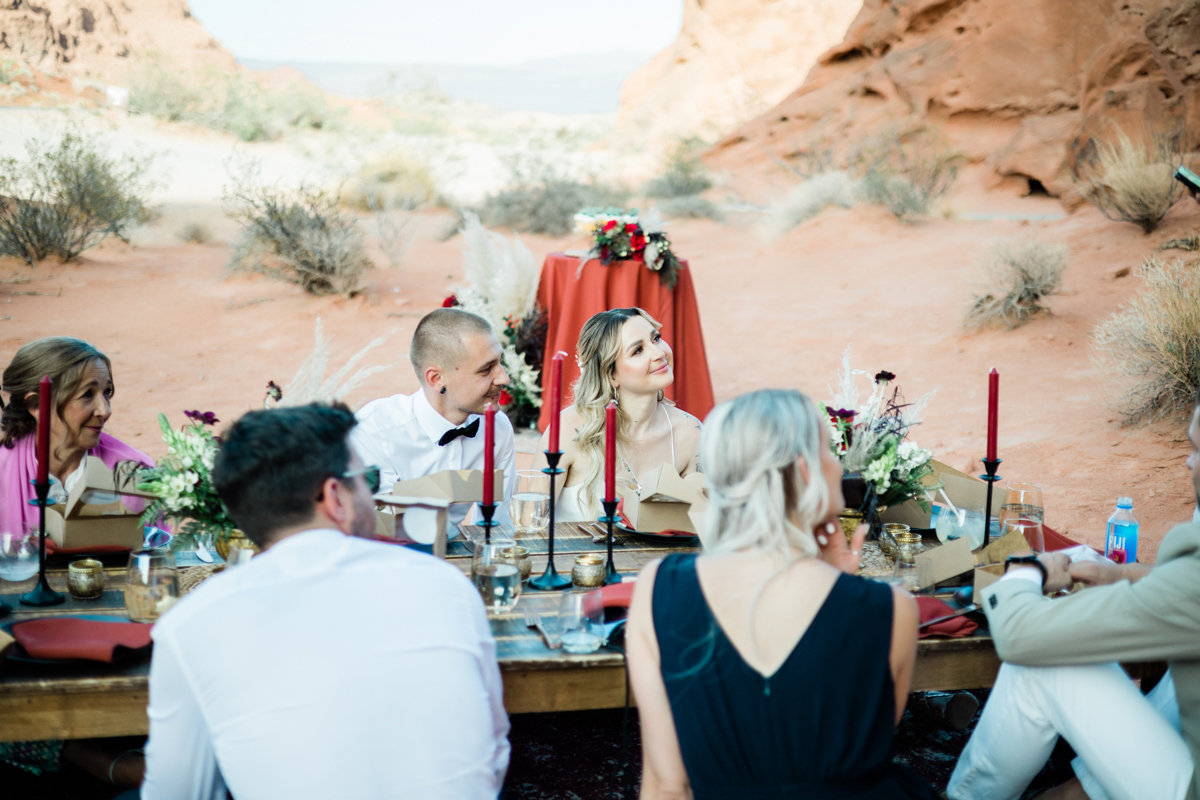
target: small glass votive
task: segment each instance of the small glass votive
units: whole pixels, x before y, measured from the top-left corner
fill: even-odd
[[[523,583],[530,577],[532,570],[532,560],[528,549],[522,546],[514,546],[505,549],[503,552],[504,555],[512,558],[518,568],[520,579]]]
[[[576,586],[589,588],[603,586],[606,572],[605,557],[597,554],[585,554],[576,556],[571,572],[572,581]]]
[[[131,552],[124,590],[126,611],[133,622],[153,623],[180,598],[174,555],[167,549],[150,549]]]
[[[911,530],[909,525],[898,523],[887,523],[882,526],[879,538],[880,549],[886,555],[890,557],[895,558],[897,554],[897,537],[903,534],[909,534]]]
[[[92,559],[82,559],[70,563],[68,567],[67,588],[72,597],[78,600],[96,600],[102,596],[106,581],[106,576],[100,561]]]

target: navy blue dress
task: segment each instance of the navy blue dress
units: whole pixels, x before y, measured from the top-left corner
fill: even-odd
[[[931,788],[912,770],[891,760],[895,717],[894,689],[889,663],[893,610],[891,589],[888,585],[842,574],[798,644],[775,674],[767,679],[747,664],[721,630],[702,595],[693,555],[668,555],[659,567],[653,591],[653,616],[661,657],[661,667],[686,770],[696,800],[838,800],[868,798],[937,800]]]

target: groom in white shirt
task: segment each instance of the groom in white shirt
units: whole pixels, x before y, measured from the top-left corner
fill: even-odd
[[[502,348],[490,324],[480,316],[460,309],[442,308],[423,316],[414,333],[409,354],[421,386],[413,395],[395,395],[368,403],[357,413],[358,423],[350,438],[365,463],[380,466],[383,487],[388,490],[395,482],[449,470],[484,468],[482,414],[488,401],[499,406],[499,394],[510,380],[501,364]],[[509,523],[508,505],[516,477],[515,444],[512,424],[504,413],[495,414],[495,465],[505,471],[504,490],[495,519],[499,523]],[[470,506],[463,503],[451,506],[450,525],[462,523]]]

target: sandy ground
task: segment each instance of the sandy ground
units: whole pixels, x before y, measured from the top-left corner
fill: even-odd
[[[1120,429],[1107,405],[1114,388],[1093,365],[1088,331],[1138,289],[1137,277],[1114,278],[1117,268],[1135,266],[1164,240],[1200,228],[1200,209],[1189,203],[1175,207],[1160,230],[1147,237],[1133,226],[1109,221],[1090,208],[1056,219],[1023,221],[1014,217],[1062,215],[1056,202],[1000,190],[986,192],[967,177],[954,207],[966,207],[971,217],[900,223],[880,208],[831,209],[768,245],[756,238],[747,219],[723,225],[707,221],[676,222],[671,231],[676,250],[692,263],[718,401],[764,386],[799,387],[821,400],[829,396],[843,350],[851,344],[857,369],[894,371],[907,398],[939,390],[914,438],[952,466],[977,472],[984,445],[987,371],[996,366],[1002,375],[1000,446],[1004,477],[1043,485],[1049,525],[1097,546],[1118,494],[1130,494],[1143,525],[1143,556],[1151,555],[1170,524],[1189,518],[1194,499],[1183,463],[1189,449],[1179,424]],[[459,240],[436,241],[448,217],[433,211],[422,215],[415,241],[399,270],[373,270],[370,295],[349,300],[305,297],[297,287],[223,272],[229,251],[225,244],[187,245],[172,241],[170,218],[138,234],[139,247],[107,242],[74,264],[43,263],[31,269],[12,259],[0,266],[0,364],[26,341],[59,333],[91,340],[114,359],[118,393],[110,431],[155,456],[165,451],[154,420],[161,410],[177,425],[183,409],[213,410],[225,422],[260,404],[267,381],[287,382],[312,348],[315,318],[322,317],[338,364],[376,336],[389,336],[372,360],[393,366],[349,395],[353,406],[382,395],[416,390],[416,380],[404,354],[417,319],[439,303],[462,274]],[[1016,330],[965,334],[959,326],[984,248],[994,237],[1031,233],[1071,248],[1064,293],[1052,301],[1053,313]],[[527,236],[523,239],[538,256],[582,242]]]

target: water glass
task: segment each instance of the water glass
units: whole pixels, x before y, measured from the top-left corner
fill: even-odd
[[[0,579],[16,582],[27,580],[37,574],[39,569],[38,542],[36,535],[31,537],[12,533],[0,534]]]
[[[521,586],[520,570],[514,542],[510,540],[494,540],[489,544],[476,542],[471,568],[471,579],[478,590],[489,612],[498,613],[510,610],[515,606],[519,598]]]
[[[131,553],[124,588],[126,609],[130,619],[136,622],[154,622],[180,598],[174,557],[170,550],[163,548],[138,550]]]
[[[1036,553],[1041,553],[1045,551],[1043,527],[1041,521],[1024,517],[1015,516],[1001,520],[1001,537],[1016,532],[1022,534],[1031,548]]]
[[[983,545],[984,535],[984,516],[982,504],[963,504],[958,507],[958,514],[948,507],[941,507],[938,514],[935,529],[939,540],[944,544],[968,535],[972,551]]]
[[[603,619],[603,605],[601,589],[587,591],[569,590],[563,593],[559,617],[562,633],[562,647],[566,652],[574,654],[589,654],[595,652],[605,643]]]
[[[1019,517],[1044,522],[1044,504],[1042,492],[1039,486],[1009,481],[1006,485],[1006,493],[1000,516],[1001,521],[1011,517]]]
[[[538,470],[518,470],[517,475],[517,482],[510,500],[510,515],[514,526],[518,535],[543,533],[547,530],[549,514],[549,477]]]

